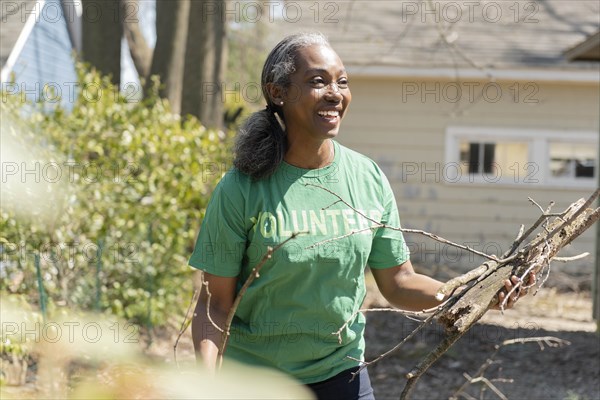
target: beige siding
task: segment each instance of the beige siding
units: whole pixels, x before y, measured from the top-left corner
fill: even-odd
[[[449,81],[432,81],[354,78],[350,77],[353,98],[350,111],[343,123],[339,138],[340,142],[369,156],[379,163],[388,177],[396,195],[403,226],[431,231],[459,243],[470,243],[477,249],[492,252],[507,250],[522,223],[528,225],[537,219],[540,211],[527,200],[531,197],[544,207],[551,201],[555,201],[554,211],[560,211],[577,199],[588,196],[595,188],[595,181],[586,187],[568,188],[535,184],[525,179],[529,171],[505,171],[506,177],[516,180],[518,184],[451,183],[446,179],[445,164],[446,129],[451,126],[463,126],[522,129],[599,131],[599,106],[598,85],[536,83],[518,82],[506,82],[488,90],[500,88],[502,95],[498,101],[492,102],[490,96],[471,102],[475,97],[465,92],[458,102],[445,101],[444,93],[453,83]],[[456,255],[456,251],[412,233],[407,238],[416,260],[445,264],[461,269],[471,268],[479,260],[467,254],[460,258]],[[571,255],[586,251],[594,254],[595,229],[591,229],[563,252]],[[570,270],[592,274],[593,256],[569,265]],[[415,84],[419,93],[408,95],[403,89],[415,89]],[[420,92],[424,88],[430,91],[423,97]],[[441,94],[434,93],[436,86]]]

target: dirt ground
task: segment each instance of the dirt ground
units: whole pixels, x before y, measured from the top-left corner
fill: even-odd
[[[488,368],[484,375],[501,393],[497,394],[481,383],[473,383],[457,398],[472,399],[500,399],[504,397],[513,400],[600,400],[600,338],[592,317],[592,302],[588,278],[579,282],[573,278],[556,276],[534,296],[530,295],[520,300],[514,308],[502,314],[498,311],[491,311],[421,378],[413,394],[413,400],[449,399],[466,381],[464,373],[474,376],[494,351],[494,347],[505,340],[551,336],[570,342],[559,349],[544,345],[543,351],[537,343],[516,344],[500,348],[494,359],[495,363]],[[377,400],[398,399],[406,381],[404,375],[442,339],[443,331],[434,322],[393,355],[368,368]],[[386,312],[367,313],[366,344],[367,342],[367,361],[390,349],[413,330],[417,323],[398,314]],[[373,279],[367,275],[368,294],[364,307],[384,307],[388,305],[376,288]],[[147,352],[167,362],[172,362],[172,344],[158,339]],[[178,347],[180,362],[189,362],[193,357],[189,335],[187,331]]]
[[[543,288],[534,296],[530,295],[520,300],[514,309],[508,310],[503,314],[498,311],[489,311],[480,322],[451,348],[440,360],[432,366],[420,380],[413,394],[413,400],[450,399],[467,380],[463,374],[475,377],[478,370],[494,352],[494,347],[506,340],[552,336],[571,343],[555,349],[544,344],[543,349],[536,343],[515,344],[502,347],[494,358],[495,363],[490,366],[483,375],[498,389],[498,395],[481,382],[471,384],[458,398],[473,399],[494,399],[505,398],[517,400],[600,400],[600,337],[596,330],[596,324],[592,318],[592,299],[589,291],[564,291],[564,285],[560,288]],[[434,323],[391,356],[369,367],[370,374],[377,400],[398,399],[406,382],[405,376],[442,338],[443,330]],[[366,360],[372,359],[392,347],[413,330],[417,323],[394,313],[374,312],[368,313],[366,335],[367,349]],[[366,301],[370,307],[385,306],[386,302],[375,290],[371,290]]]
[[[544,345],[543,349],[536,343],[513,344],[500,349],[483,375],[496,389],[497,393],[480,381],[469,385],[457,398],[466,399],[556,400],[600,400],[600,338],[592,317],[592,303],[588,278],[577,282],[572,279],[554,280],[536,294],[519,300],[515,308],[505,312],[491,311],[444,355],[420,380],[413,394],[413,400],[450,399],[466,381],[465,374],[475,377],[479,369],[494,352],[495,346],[506,340],[551,336],[569,342],[560,348]],[[433,323],[414,337],[393,355],[368,367],[377,400],[398,399],[406,381],[404,375],[443,338],[443,330]],[[366,359],[370,360],[394,346],[418,324],[396,313],[384,312],[367,313],[366,341],[367,345]],[[144,353],[160,365],[174,365],[173,348],[178,329],[158,329],[154,331],[152,343],[144,348]],[[178,362],[183,366],[195,364],[189,328],[177,346]],[[4,394],[13,399],[36,398],[35,376],[32,370],[27,386],[10,388]],[[378,292],[372,278],[367,276],[368,290],[365,307],[386,307],[387,303]],[[173,326],[182,322],[174,321]]]

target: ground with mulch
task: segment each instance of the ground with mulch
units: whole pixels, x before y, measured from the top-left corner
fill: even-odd
[[[592,317],[592,299],[589,291],[575,291],[556,288],[542,288],[535,296],[531,295],[519,300],[515,308],[504,312],[491,311],[426,372],[414,389],[412,400],[428,400],[456,398],[467,399],[564,400],[600,400],[600,338]],[[443,337],[443,329],[434,322],[417,335],[391,356],[369,367],[370,375],[377,399],[398,399],[406,382],[405,376]],[[373,359],[396,344],[419,324],[395,313],[368,312],[366,336],[367,346],[367,360]],[[498,345],[505,341],[546,337],[561,339],[550,343],[562,343],[561,347],[553,347],[542,341],[510,344],[501,347],[488,364]],[[368,300],[370,307],[385,306],[387,302],[372,290]],[[490,364],[482,375],[477,373],[483,366]]]
[[[431,400],[455,398],[470,399],[557,400],[600,400],[600,337],[592,317],[592,303],[588,278],[577,282],[570,278],[565,281],[551,281],[534,296],[530,295],[520,300],[514,308],[503,313],[492,310],[421,377],[412,397],[415,400]],[[405,376],[443,337],[444,331],[434,321],[389,357],[368,367],[377,400],[398,399],[406,382]],[[367,347],[366,359],[371,360],[394,346],[410,333],[419,323],[397,313],[387,312],[368,312],[367,317],[366,339]],[[181,321],[173,321],[170,328],[155,328],[150,335],[145,334],[141,336],[143,352],[155,365],[174,366],[173,347]],[[7,399],[40,398],[36,382],[36,365],[32,365],[26,386],[9,388],[3,393]],[[195,365],[190,332],[188,328],[177,347],[178,363],[183,366]],[[386,307],[387,303],[376,289],[372,277],[367,276],[368,295],[364,307]],[[549,337],[546,341],[517,343],[501,347],[490,361],[498,345],[508,340],[529,340]],[[80,367],[94,374],[94,366]],[[558,347],[552,347],[556,343],[563,343]]]

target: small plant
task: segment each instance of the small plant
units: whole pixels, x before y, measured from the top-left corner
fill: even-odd
[[[2,375],[0,383],[4,385],[15,386],[25,385],[28,366],[28,358],[29,352],[27,346],[21,343],[12,343],[8,338],[5,342],[0,343],[0,372]]]
[[[37,312],[32,311],[30,307],[25,301],[23,296],[2,294],[0,294],[2,305],[0,312],[0,319],[1,323],[0,334],[0,381],[2,385],[17,386],[25,384],[28,367],[28,364],[31,358],[31,342],[37,340],[37,334],[33,334],[38,330],[41,318]]]

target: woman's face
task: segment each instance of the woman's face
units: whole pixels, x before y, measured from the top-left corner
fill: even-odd
[[[321,140],[334,137],[338,134],[340,123],[351,101],[351,94],[348,85],[348,78],[342,62],[336,53],[329,46],[323,45],[313,45],[298,50],[296,70],[290,77],[291,84],[284,92],[282,99],[284,101],[283,110],[288,135],[292,138],[313,138]]]

